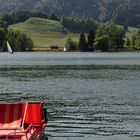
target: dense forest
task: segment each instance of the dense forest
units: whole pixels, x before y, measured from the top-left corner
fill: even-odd
[[[31,17],[47,18],[51,18],[49,19],[53,18],[54,20],[54,16],[53,15],[49,17],[46,15],[42,13],[37,13],[33,12],[35,13],[30,12],[26,12],[22,11],[24,12],[18,12],[10,14],[6,13],[8,14],[4,13],[6,14],[0,14],[0,28],[6,28],[10,25],[21,22],[23,22],[30,18]]]
[[[42,12],[46,14],[57,14],[57,16],[80,17],[84,17],[82,18],[88,17],[93,18],[96,20],[103,22],[107,22],[111,20],[115,21],[117,23],[132,26],[140,26],[140,4],[139,0],[85,0],[77,0],[79,1],[73,0],[23,0],[0,0],[0,12],[9,12],[24,11],[26,10],[31,11],[37,11]]]
[[[61,23],[65,28],[71,32],[75,32],[78,33],[82,31],[85,32],[89,32],[91,30],[96,30],[97,26],[98,23],[93,19],[91,18],[82,19],[80,18],[66,17],[62,17],[61,19]]]

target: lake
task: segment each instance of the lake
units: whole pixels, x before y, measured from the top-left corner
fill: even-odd
[[[133,52],[131,53],[127,52],[119,53],[85,53],[75,52],[71,53],[67,52],[29,52],[27,53],[16,53],[13,55],[6,53],[0,53],[0,101],[4,101],[8,102],[15,101],[25,101],[29,100],[38,101],[43,101],[47,107],[49,115],[49,121],[45,131],[46,135],[49,140],[116,140],[136,140],[140,139],[140,52]]]

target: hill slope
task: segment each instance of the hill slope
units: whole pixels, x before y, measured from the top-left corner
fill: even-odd
[[[30,10],[28,11],[32,10],[38,1],[39,0],[0,0],[0,12],[14,12],[22,10],[25,11],[26,10]]]
[[[32,40],[33,40],[36,47],[49,47],[51,45],[55,45],[64,46],[66,38],[70,35],[76,39],[77,39],[78,35],[74,34],[70,34],[70,33],[67,34],[62,32],[62,25],[57,21],[50,20],[38,18],[30,18],[30,19],[22,23],[15,24],[10,26],[9,28],[14,30],[18,30],[23,32],[30,36]]]
[[[92,17],[100,21],[106,22],[107,21],[112,19],[119,23],[123,24],[130,25],[138,26],[140,23],[140,4],[139,0],[0,0],[0,12],[9,12],[22,11],[20,10],[26,11],[24,10],[33,11],[41,11],[47,14],[51,14],[54,13],[60,16],[73,16],[88,17]]]

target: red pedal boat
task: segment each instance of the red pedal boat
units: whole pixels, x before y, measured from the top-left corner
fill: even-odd
[[[0,103],[0,140],[40,140],[42,136],[44,134],[44,130],[47,122],[46,112],[43,103],[37,102],[28,102],[22,103],[24,102],[21,102],[17,103]]]

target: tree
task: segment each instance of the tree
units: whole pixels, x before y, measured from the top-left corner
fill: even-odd
[[[66,47],[68,51],[73,51],[77,50],[77,46],[76,42],[74,42],[69,36],[66,40],[65,47]]]
[[[92,19],[88,19],[90,18],[86,19],[82,18],[83,19],[76,17],[77,18],[69,17],[62,17],[61,20],[62,25],[67,29],[72,32],[78,32],[78,33],[82,31],[85,32],[89,32],[91,29],[96,30],[97,26],[97,23]]]
[[[136,42],[135,47],[136,49],[140,49],[140,36],[137,36],[136,38]]]
[[[4,40],[5,38],[5,30],[4,29],[0,29],[0,49],[2,49]]]
[[[136,34],[136,35],[140,36],[140,30],[138,30]]]
[[[106,29],[105,26],[101,25],[99,25],[96,31],[96,38],[101,37],[103,35],[107,35]]]
[[[28,51],[32,49],[33,45],[33,41],[25,34],[18,31],[9,30],[7,34],[7,39],[11,45],[12,49],[15,51]]]
[[[87,44],[88,51],[93,51],[94,49],[93,50],[93,45],[95,37],[95,33],[92,29],[88,35],[88,39]]]
[[[126,42],[126,46],[129,47],[131,46],[131,42],[129,38],[127,38]]]
[[[108,36],[107,30],[104,25],[99,25],[96,32],[96,37],[94,43],[94,48],[95,50],[108,51],[109,47],[109,34]]]
[[[133,47],[135,45],[136,37],[137,35],[133,33],[131,39],[131,43]]]
[[[79,44],[79,50],[82,51],[87,51],[88,50],[87,47],[86,38],[84,33],[83,31],[80,35]]]
[[[23,11],[15,13],[9,14],[4,14],[0,15],[0,27],[5,28],[6,28],[10,25],[12,24],[26,21],[28,18],[33,17],[47,18],[47,15],[41,13],[37,13],[25,12],[21,12]]]
[[[131,38],[132,46],[134,49],[140,49],[140,34],[138,33],[139,31],[137,33],[133,34]]]
[[[25,34],[21,33],[19,39],[18,37],[18,42],[19,42],[18,46],[20,49],[20,51],[24,51],[29,50],[30,51],[32,49],[33,45],[33,41]]]
[[[96,42],[96,47],[101,49],[100,45],[101,46],[104,48],[103,51],[105,50],[105,51],[109,49],[110,48],[115,48],[113,47],[120,48],[124,47],[124,41],[125,33],[124,29],[120,26],[115,24],[116,23],[111,23],[105,26],[106,25],[99,25],[96,32],[96,40],[95,38]],[[105,44],[105,47],[102,46],[102,44]],[[109,46],[106,46],[107,45]]]
[[[106,35],[102,35],[102,36],[95,39],[94,48],[95,50],[108,51],[109,45],[109,37]]]
[[[126,33],[128,30],[128,26],[126,25],[124,25],[123,28]]]
[[[51,20],[54,20],[59,21],[59,20],[58,16],[53,13],[50,17]]]
[[[120,48],[124,47],[124,42],[125,32],[123,28],[119,26],[114,23],[110,23],[106,28],[106,31],[109,38],[109,47],[112,48],[117,47],[115,48]]]

